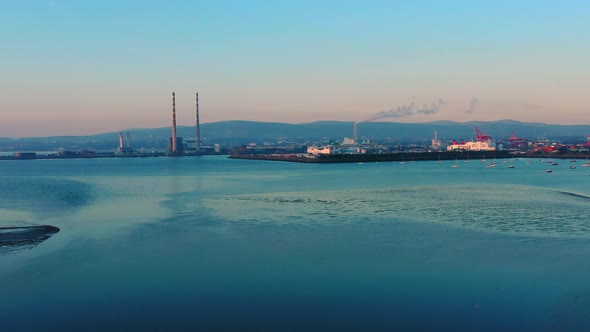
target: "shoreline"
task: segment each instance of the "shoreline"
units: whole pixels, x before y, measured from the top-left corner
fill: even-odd
[[[126,158],[186,157],[197,156],[228,156],[229,159],[240,159],[274,161],[309,163],[338,163],[371,162],[402,162],[421,161],[454,160],[510,159],[520,158],[535,159],[585,159],[590,157],[590,152],[560,153],[521,153],[517,154],[503,150],[501,151],[469,152],[465,151],[459,152],[402,152],[382,154],[344,154],[322,155],[311,155],[303,153],[295,154],[217,154],[213,153],[209,154],[193,154],[171,155],[164,153],[136,154],[137,155],[118,155],[111,153],[98,153],[94,155],[45,155],[23,156],[0,156],[0,161],[13,160],[56,160],[81,159]]]
[[[215,155],[213,156],[228,155],[226,154],[209,154],[205,153],[199,154],[184,154],[172,155],[164,153],[143,154],[129,155],[118,155],[111,153],[98,153],[94,155],[46,155],[24,156],[21,157],[17,156],[0,156],[0,161],[7,160],[53,160],[60,159],[58,160],[67,159],[90,159],[113,158],[145,158],[168,157],[179,157],[200,156],[204,156]]]
[[[229,159],[242,159],[307,163],[347,163],[370,162],[401,162],[451,160],[469,160],[516,159],[520,158],[535,159],[584,159],[589,157],[590,153],[549,154],[545,153],[541,154],[513,154],[507,151],[487,151],[483,153],[479,152],[416,152],[381,154],[346,154],[324,155],[290,154],[254,154],[230,155]]]

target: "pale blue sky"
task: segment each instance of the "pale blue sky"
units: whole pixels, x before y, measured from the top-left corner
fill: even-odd
[[[587,92],[590,87],[590,4],[586,1],[272,1],[50,1],[0,0],[0,136],[12,137],[66,134],[87,134],[136,127],[160,127],[169,125],[170,94],[176,90],[179,124],[194,123],[194,92],[199,90],[203,122],[239,119],[298,123],[320,120],[354,120],[410,102],[431,103],[441,98],[447,101],[438,114],[409,116],[395,121],[420,122],[446,119],[458,121],[510,119],[568,124],[579,123],[590,124]],[[465,113],[471,98],[479,99],[473,114]]]

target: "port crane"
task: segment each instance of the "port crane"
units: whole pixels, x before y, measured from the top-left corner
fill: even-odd
[[[511,136],[509,139],[511,148],[512,148],[516,149],[521,148],[527,145],[527,140],[524,138],[518,137],[514,131],[513,133],[512,131]]]
[[[480,131],[478,127],[476,126],[475,125],[476,136],[476,140],[479,142],[490,142],[492,141],[492,137],[488,135],[484,132]]]

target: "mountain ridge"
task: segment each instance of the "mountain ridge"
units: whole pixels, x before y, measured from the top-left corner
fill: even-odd
[[[357,124],[359,137],[372,140],[419,141],[428,142],[433,136],[436,129],[439,139],[445,141],[475,139],[475,125],[482,131],[498,140],[505,140],[514,134],[531,140],[540,137],[549,137],[553,139],[581,139],[590,134],[590,125],[566,125],[522,122],[508,119],[496,121],[471,121],[467,122],[441,121],[422,123],[376,122],[361,122]],[[227,146],[232,146],[254,142],[263,142],[290,141],[302,143],[330,140],[341,140],[345,137],[353,137],[353,121],[335,121],[325,120],[299,124],[238,120],[201,123],[201,136],[204,145],[217,143]],[[13,151],[27,149],[45,150],[58,149],[114,149],[118,146],[119,130],[97,134],[80,136],[69,135],[17,138],[0,138],[0,151]],[[164,149],[171,132],[170,126],[157,128],[132,128],[121,131],[130,133],[132,146],[153,149]],[[194,126],[177,126],[177,136],[194,140],[196,133]]]

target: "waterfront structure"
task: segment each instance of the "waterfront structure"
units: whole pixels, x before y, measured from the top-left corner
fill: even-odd
[[[194,140],[188,139],[183,142],[183,138],[177,136],[177,124],[176,120],[175,97],[175,92],[172,92],[172,134],[167,143],[166,150],[168,155],[180,155],[189,154],[191,149],[193,148],[189,148],[188,143],[195,143],[194,153],[198,155],[202,152],[201,139],[200,127],[199,108],[199,96],[197,91],[195,96],[196,106],[196,121],[195,125],[196,131],[196,135]]]
[[[167,144],[166,149],[169,155],[177,155],[184,154],[185,150],[185,146],[183,142],[183,138],[181,137],[177,137],[174,141],[172,137],[170,137]],[[173,147],[175,143],[176,145],[176,152],[174,152]]]
[[[462,150],[469,151],[495,151],[496,147],[491,145],[491,142],[483,142],[479,141],[473,142],[465,142],[457,143],[455,140],[451,145],[447,146],[447,151],[458,151]]]
[[[129,132],[127,132],[126,139],[124,137],[122,132],[120,132],[119,137],[119,145],[116,152],[116,155],[130,155],[134,153],[135,152],[131,149],[130,136]]]
[[[309,146],[307,149],[307,153],[310,154],[314,155],[327,154],[333,154],[335,151],[335,146],[329,145],[325,146],[320,146],[322,147],[313,146]]]
[[[313,146],[309,146],[307,149],[307,153],[311,155],[326,155],[349,154],[380,154],[384,153],[387,149],[387,147],[381,145],[371,144],[343,144],[339,145]]]
[[[431,148],[435,150],[440,150],[441,148],[441,140],[438,139],[437,135],[437,131],[434,131],[434,139],[432,139],[431,144]]]
[[[342,144],[345,145],[352,145],[357,143],[356,140],[357,139],[352,139],[345,137],[343,140]]]
[[[457,141],[453,141],[452,145],[447,146],[447,151],[456,151],[460,150],[469,151],[495,151],[496,147],[493,142],[493,138],[480,130],[478,127],[474,127],[476,132],[476,141],[466,142],[457,143]]]
[[[35,159],[37,155],[35,152],[16,152],[14,155],[15,158],[20,159]]]

